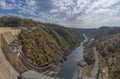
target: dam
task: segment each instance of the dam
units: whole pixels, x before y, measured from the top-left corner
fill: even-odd
[[[20,59],[20,54],[22,51],[22,46],[18,40],[18,38],[17,38],[21,32],[22,30],[21,28],[17,28],[13,27],[15,28],[11,27],[13,28],[9,27],[0,27],[0,79],[31,79],[31,77],[28,76],[32,74],[32,78],[34,79],[54,79],[50,77],[49,77],[39,73],[39,72],[34,71],[35,69],[33,68],[39,69],[35,67],[33,67],[29,68],[28,62],[24,63],[24,60],[23,63]],[[27,63],[28,63],[27,66],[23,66]],[[40,70],[43,68],[39,68]],[[22,72],[19,71],[23,70],[22,71]],[[46,67],[45,69],[47,69]]]

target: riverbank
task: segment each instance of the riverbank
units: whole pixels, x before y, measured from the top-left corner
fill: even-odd
[[[78,44],[74,45],[73,46],[68,49],[70,50],[65,51],[63,56],[62,57],[62,58],[59,63],[57,63],[53,71],[51,71],[48,73],[46,74],[53,77],[54,77],[54,75],[59,73],[61,68],[62,68],[63,63],[66,61],[68,56],[77,48],[83,45],[84,40],[86,40],[86,37],[84,33],[83,36],[85,38],[80,39]],[[66,54],[66,52],[67,52],[67,53]],[[52,73],[52,74],[51,75],[51,73]]]
[[[62,59],[57,63],[56,63],[54,68],[52,69],[54,70],[49,70],[45,72],[43,72],[44,74],[49,76],[54,77],[54,75],[58,74],[60,71],[64,62],[67,61],[67,57],[77,48],[82,45],[79,45],[82,43],[80,43],[76,45],[71,47],[67,52],[66,50],[67,54],[63,55]]]
[[[75,75],[77,70],[79,70],[80,66],[79,68],[78,63],[80,60],[83,60],[83,52],[84,48],[83,44],[86,40],[85,38],[84,41],[76,45],[75,48],[71,49],[69,53],[70,54],[66,56],[66,59],[68,59],[63,62],[61,68],[60,66],[60,71],[56,74],[53,76],[61,79],[72,79],[74,75]],[[84,35],[83,35],[84,37],[86,36]]]
[[[78,65],[81,67],[76,71],[76,73],[73,77],[72,79],[81,79],[83,76],[84,75],[88,73],[82,73],[87,71],[85,70],[89,70],[87,63],[84,57],[84,49],[83,51],[83,60],[80,61],[79,59]],[[83,37],[84,35],[85,39],[81,44],[83,47],[84,45],[84,43],[88,42],[88,39],[86,35],[84,33]]]

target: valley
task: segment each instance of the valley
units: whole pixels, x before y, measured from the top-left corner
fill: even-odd
[[[120,0],[0,0],[0,79],[120,79]]]
[[[119,79],[120,64],[119,61],[120,56],[119,52],[120,34],[120,28],[118,27],[104,27],[106,26],[96,29],[85,29],[67,28],[59,25],[46,23],[37,22],[33,20],[29,19],[24,19],[16,17],[2,17],[0,20],[1,29],[0,34],[1,32],[0,41],[1,47],[6,58],[17,72],[17,73],[21,74],[27,71],[32,70],[33,70],[48,76],[59,78],[71,79],[74,78],[74,79],[80,77],[84,79],[91,79],[95,78],[96,79],[100,78],[107,79]],[[83,60],[88,64],[84,66],[86,67],[80,67],[78,66],[78,62],[82,60]],[[12,26],[17,22],[17,26]],[[82,74],[77,74],[80,73]]]

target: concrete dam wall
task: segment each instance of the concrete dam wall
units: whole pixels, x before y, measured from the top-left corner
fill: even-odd
[[[22,76],[21,74],[25,72],[27,72],[27,74],[23,75],[25,78],[26,79],[30,79],[32,78],[28,76],[32,73],[32,75],[30,76],[35,77],[31,79],[34,79],[39,77],[39,79],[52,79],[54,78],[47,77],[39,73],[34,72],[36,71],[39,72],[43,72],[47,70],[52,68],[54,65],[51,64],[45,67],[39,67],[35,66],[27,61],[26,56],[25,58],[24,53],[22,56],[22,51],[21,49],[22,47],[21,43],[19,46],[19,42],[20,43],[18,39],[14,39],[17,37],[18,37],[21,32],[21,28],[17,28],[5,27],[0,27],[0,79],[18,79]],[[12,52],[10,48],[11,47],[13,47],[13,45],[17,45],[18,47],[18,49],[19,47],[21,51],[17,51],[17,52],[14,53],[12,48]],[[33,72],[34,71],[30,72],[29,71],[31,70],[36,70]]]
[[[6,58],[1,48],[0,49],[0,79],[17,79],[19,75],[18,73],[12,66]]]
[[[4,35],[8,38],[5,39],[5,37],[3,41],[3,34],[7,33],[5,32],[10,32],[7,34],[11,33],[13,37],[15,37],[21,33],[21,29],[17,28],[4,27],[0,27],[0,79],[18,79],[19,74],[9,62],[6,57],[4,52],[3,51],[2,47],[4,47],[1,45],[5,44],[3,43],[7,41],[5,40],[10,40],[9,35],[8,36]]]
[[[21,29],[20,28],[10,27],[0,27],[0,47],[2,42],[1,38],[1,34],[5,32],[9,32],[12,33],[13,37],[14,37],[18,36],[21,32]]]

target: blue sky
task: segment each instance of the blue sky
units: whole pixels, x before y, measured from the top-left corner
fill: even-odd
[[[54,23],[66,26],[67,27],[87,28],[96,28],[102,26],[120,26],[120,0],[0,0],[0,16],[18,16],[24,18],[31,18],[35,20],[43,22]]]

